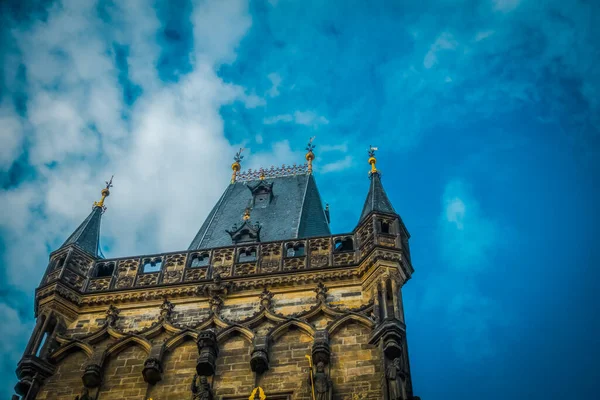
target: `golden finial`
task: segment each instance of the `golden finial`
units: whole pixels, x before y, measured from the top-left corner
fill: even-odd
[[[263,168],[260,168],[260,173],[259,178],[260,180],[264,180],[265,178],[265,173]]]
[[[375,152],[379,149],[376,147],[374,147],[370,145],[369,152],[368,151],[369,157],[368,162],[371,166],[371,169],[370,174],[378,172],[376,165],[377,159],[376,161]]]
[[[240,163],[243,158],[241,154],[244,149],[245,148],[240,148],[238,152],[235,154],[234,158],[234,162],[231,166],[233,173],[232,171],[231,184],[235,183],[238,172],[241,170],[241,165]]]
[[[251,211],[249,207],[247,207],[244,212],[243,219],[244,221],[248,221],[250,218],[250,213]]]
[[[313,152],[315,145],[313,144],[312,143],[315,138],[315,136],[314,136],[309,139],[309,142],[306,148],[307,152],[305,156],[306,159],[308,164],[308,174],[312,174],[312,161],[314,160],[315,156]]]
[[[106,198],[110,195],[110,188],[113,187],[112,182],[114,175],[113,175],[109,181],[105,181],[106,185],[106,186],[101,192],[102,197],[101,197],[100,201],[96,202],[94,202],[93,206],[95,207],[99,207],[103,209],[105,209],[104,202]]]

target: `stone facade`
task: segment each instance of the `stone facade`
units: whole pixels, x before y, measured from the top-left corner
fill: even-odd
[[[36,293],[37,324],[17,370],[18,382],[13,399],[44,399],[159,400],[180,399],[359,400],[414,400],[410,374],[401,290],[413,271],[408,250],[408,233],[398,215],[373,211],[350,233],[317,238],[239,245],[221,248],[114,259],[98,259],[74,246],[59,249],[51,255],[49,266]],[[159,266],[158,271],[144,272],[144,265]],[[291,257],[285,250],[291,248],[298,252]]]

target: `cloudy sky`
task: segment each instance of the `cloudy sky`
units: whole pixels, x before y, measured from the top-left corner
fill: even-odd
[[[600,258],[595,241],[599,234],[600,62],[600,7],[595,0],[290,1],[102,0],[6,0],[0,3],[0,290],[0,392],[5,399],[15,382],[14,370],[33,325],[33,292],[46,266],[48,253],[59,246],[87,215],[106,178],[115,175],[114,186],[103,221],[101,245],[107,257],[185,249],[229,180],[231,158],[238,147],[245,146],[244,168],[302,162],[306,139],[316,135],[316,175],[323,199],[331,204],[333,231],[350,231],[357,221],[368,185],[366,148],[371,144],[379,146],[379,165],[388,194],[410,230],[415,273],[404,289],[412,373],[416,393],[424,399],[590,399],[597,395],[600,301],[597,294]]]

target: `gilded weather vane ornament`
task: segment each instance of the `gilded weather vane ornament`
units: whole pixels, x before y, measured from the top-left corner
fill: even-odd
[[[312,142],[314,141],[315,137],[316,136],[314,136],[309,139],[309,142],[306,148],[307,152],[305,156],[306,159],[308,164],[308,171],[307,169],[308,174],[312,174],[312,161],[314,160],[315,156],[313,151],[315,147],[315,146]]]
[[[371,165],[371,169],[370,174],[377,173],[378,171],[376,167],[376,161],[375,152],[379,149],[376,147],[374,147],[370,145],[368,153],[369,157],[368,162]]]
[[[106,206],[104,206],[104,202],[106,198],[110,195],[110,188],[113,187],[112,182],[114,175],[112,175],[109,181],[105,181],[106,185],[106,186],[101,192],[102,197],[101,197],[100,201],[96,202],[94,202],[93,207],[97,207],[101,208],[103,212],[106,210]]]
[[[231,166],[233,173],[232,171],[231,184],[235,183],[237,176],[241,169],[241,160],[244,158],[241,153],[243,152],[244,148],[240,148],[238,152],[235,154],[234,158],[234,162]]]

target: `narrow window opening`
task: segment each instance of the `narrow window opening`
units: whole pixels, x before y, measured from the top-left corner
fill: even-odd
[[[388,234],[390,233],[390,224],[387,222],[382,221],[381,224],[381,233]]]
[[[337,239],[334,244],[334,251],[337,252],[352,251],[354,250],[352,238],[346,238],[344,239]]]
[[[305,246],[302,244],[298,244],[294,245],[290,243],[290,244],[287,245],[286,256],[287,257],[295,257],[304,256],[305,254]]]
[[[97,265],[95,277],[109,277],[113,275],[114,269],[114,263],[102,263]]]
[[[238,262],[242,263],[243,262],[253,262],[257,260],[256,249],[252,248],[253,249],[242,250],[239,255],[238,260]]]
[[[161,270],[162,266],[162,261],[158,260],[156,261],[146,261],[143,266],[143,273],[151,273],[158,272]]]
[[[190,266],[192,268],[196,268],[208,266],[209,260],[209,255],[208,253],[204,253],[202,254],[198,254],[193,256]]]
[[[43,332],[42,340],[41,340],[35,355],[35,356],[39,358],[43,348],[44,348],[49,336],[48,332],[46,331],[47,332]]]
[[[386,283],[386,295],[387,313],[388,317],[391,317],[395,315],[394,306],[394,294],[392,290],[391,283],[392,282],[388,281]]]

